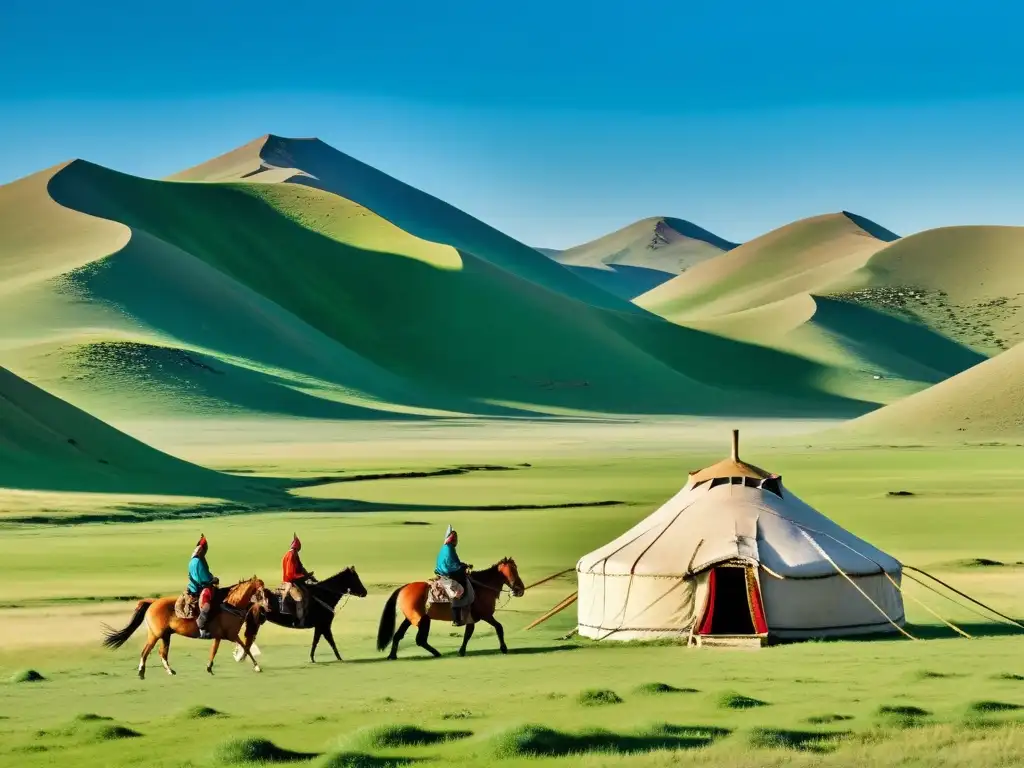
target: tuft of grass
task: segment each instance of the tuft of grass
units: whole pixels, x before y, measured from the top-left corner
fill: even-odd
[[[1002,674],[995,675],[993,679],[999,680],[1020,682],[1024,680],[1024,675],[1017,674],[1013,673],[1000,673]]]
[[[918,680],[944,679],[957,677],[957,675],[950,673],[938,672],[930,670],[919,670],[913,673],[913,677]]]
[[[969,714],[973,714],[978,715],[1012,711],[1024,709],[1021,705],[1005,702],[987,700],[971,702],[967,708]]]
[[[344,745],[349,748],[367,750],[391,749],[396,747],[427,746],[467,738],[473,735],[471,731],[436,731],[409,725],[385,725],[365,728],[344,739]]]
[[[186,710],[182,713],[182,717],[186,719],[203,719],[223,716],[223,713],[213,708],[202,705],[196,705]]]
[[[360,752],[337,752],[325,756],[323,760],[316,763],[316,768],[394,768],[414,762],[408,758],[383,758]]]
[[[581,692],[577,698],[578,703],[585,706],[599,706],[622,703],[624,700],[613,691],[608,689],[589,689]]]
[[[113,724],[114,725],[106,725],[101,727],[91,735],[91,740],[99,742],[106,742],[141,737],[142,734],[125,726]]]
[[[441,715],[443,720],[458,720],[469,719],[473,717],[473,713],[467,710],[460,710],[458,711],[447,712]]]
[[[31,683],[45,681],[46,679],[42,674],[35,670],[31,669],[26,669],[14,673],[10,679],[11,682],[16,684],[23,683]]]
[[[260,764],[279,764],[296,762],[311,759],[317,755],[300,753],[280,748],[272,742],[264,738],[251,737],[239,739],[234,739],[221,744],[214,750],[214,758],[216,762],[228,765],[241,765],[253,763]]]
[[[818,725],[852,720],[853,716],[830,713],[826,714],[812,716],[805,719],[806,723]]]
[[[92,713],[83,713],[78,715],[73,719],[77,722],[88,722],[111,721],[113,718]]]
[[[717,706],[720,708],[737,710],[768,706],[768,702],[733,692],[726,692],[717,697]]]
[[[749,738],[749,742],[752,747],[770,749],[786,749],[818,753],[825,753],[834,751],[842,740],[850,736],[850,732],[824,732],[758,728],[752,731]]]
[[[931,714],[928,710],[912,705],[883,705],[877,709],[877,715],[884,725],[895,728],[910,728],[922,725],[924,720]]]
[[[652,683],[646,683],[639,686],[635,689],[635,693],[642,695],[655,695],[675,693],[695,693],[700,692],[696,689],[692,688],[678,688],[668,684],[660,682],[654,682]]]
[[[498,734],[491,742],[491,750],[494,757],[500,759],[572,756],[596,752],[610,754],[633,754],[663,750],[695,749],[708,746],[717,739],[729,733],[727,729],[698,726],[679,726],[668,724],[659,724],[631,733],[619,733],[597,729],[573,734],[537,725],[523,725]]]

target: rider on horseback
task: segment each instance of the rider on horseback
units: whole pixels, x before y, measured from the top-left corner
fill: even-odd
[[[458,533],[449,525],[446,531],[444,543],[438,555],[435,567],[435,573],[443,578],[449,579],[459,584],[464,592],[468,587],[467,581],[468,577],[467,570],[472,569],[471,565],[465,564],[461,561],[456,551],[458,540]],[[453,599],[452,606],[452,622],[454,626],[461,626],[465,623],[462,616],[463,608],[456,607]]]
[[[304,626],[307,603],[306,597],[309,584],[313,579],[313,572],[307,572],[302,563],[299,554],[301,543],[297,536],[293,532],[293,539],[290,547],[282,561],[283,578],[281,604],[283,609],[286,597],[291,597],[295,606],[295,625],[300,627]]]
[[[212,635],[206,629],[213,598],[213,587],[219,584],[219,580],[212,574],[206,560],[206,554],[208,550],[208,542],[203,534],[193,551],[188,570],[189,576],[187,591],[193,597],[198,596],[200,612],[197,621],[201,639],[211,639]]]

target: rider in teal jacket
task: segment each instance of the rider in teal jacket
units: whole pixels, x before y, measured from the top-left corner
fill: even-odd
[[[435,568],[436,574],[453,580],[460,584],[464,590],[468,588],[467,579],[467,572],[472,566],[462,562],[457,553],[458,533],[449,525],[446,531],[444,543],[437,557]],[[462,619],[462,609],[452,605],[452,612],[453,626],[460,626],[464,623]]]
[[[209,639],[213,636],[206,629],[212,602],[213,588],[220,582],[212,573],[206,561],[206,554],[208,550],[208,543],[204,535],[201,535],[188,566],[188,593],[199,597],[199,603],[200,613],[196,620],[201,639]]]

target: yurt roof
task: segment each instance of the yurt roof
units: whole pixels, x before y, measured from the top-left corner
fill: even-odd
[[[762,480],[779,477],[776,474],[740,460],[738,443],[739,437],[739,430],[733,430],[732,443],[732,452],[730,457],[705,468],[691,472],[689,476],[689,485],[694,486],[704,481],[723,478],[741,477]]]

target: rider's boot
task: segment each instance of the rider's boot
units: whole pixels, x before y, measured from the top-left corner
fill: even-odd
[[[463,625],[462,616],[462,608],[453,606],[451,610],[452,612],[452,626],[459,627]]]
[[[209,617],[209,606],[201,609],[200,613],[197,619],[197,624],[200,635],[200,639],[212,639],[212,634],[208,631],[206,627]]]
[[[305,615],[306,611],[305,600],[301,599],[294,602],[295,607],[294,620],[295,626],[300,628],[305,626]]]

